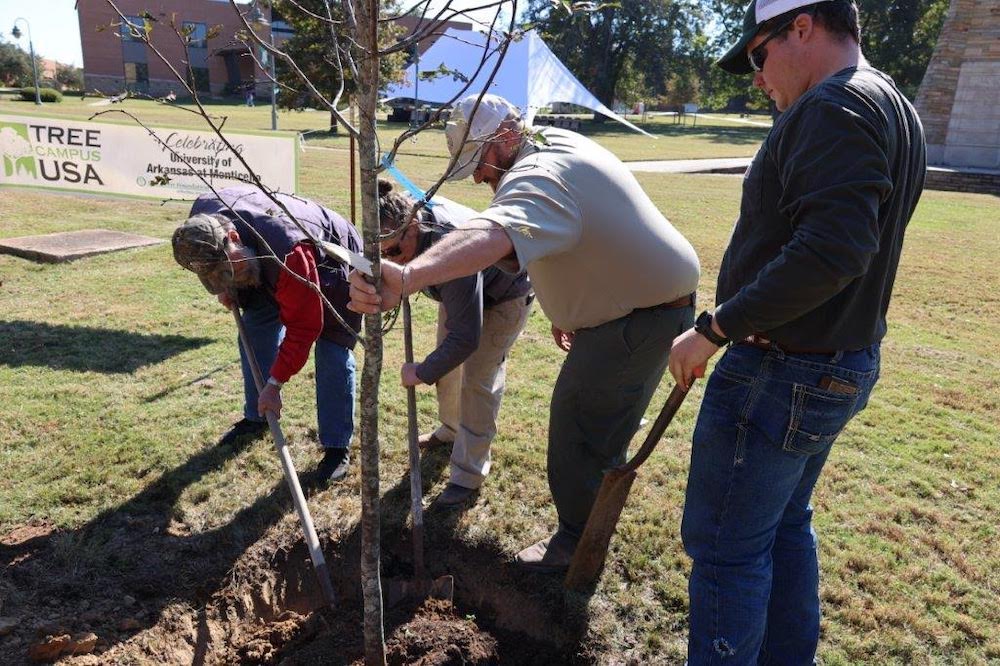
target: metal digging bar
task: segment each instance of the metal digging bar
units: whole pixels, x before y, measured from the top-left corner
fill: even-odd
[[[277,416],[267,411],[266,416],[282,466],[284,475],[290,491],[300,522],[315,572],[326,604],[331,608],[335,608],[336,599],[327,564],[320,545],[319,540],[284,437]],[[244,326],[239,307],[233,302],[232,310],[242,344],[251,368],[258,393],[264,389],[264,380]]]
[[[637,473],[637,469],[651,454],[682,403],[686,394],[679,386],[675,386],[637,453],[624,465],[609,470],[604,477],[580,540],[573,555],[564,583],[565,587],[572,590],[584,590],[594,585],[606,560],[609,544]]]
[[[416,418],[416,398],[415,387],[407,387],[408,435],[408,446],[410,469],[411,510],[414,557],[413,563],[414,575],[413,580],[390,580],[388,588],[388,602],[391,607],[406,599],[424,600],[427,596],[452,601],[454,590],[454,580],[452,575],[442,576],[432,581],[427,574],[424,558],[424,544],[422,480]],[[413,350],[411,316],[409,301],[404,296],[402,303],[404,330],[404,345],[405,359],[407,363],[413,363]]]

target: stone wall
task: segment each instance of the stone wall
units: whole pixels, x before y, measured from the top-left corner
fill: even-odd
[[[942,168],[929,168],[926,175],[925,189],[990,194],[1000,197],[1000,172],[993,172],[973,170],[958,170]]]
[[[1000,3],[996,0],[951,0],[948,14],[916,101],[916,106],[925,127],[929,163],[938,165],[1000,169]]]

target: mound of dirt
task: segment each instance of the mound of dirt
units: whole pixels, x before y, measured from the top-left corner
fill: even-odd
[[[500,660],[498,640],[469,618],[458,615],[450,602],[431,599],[418,606],[394,610],[388,624],[394,627],[386,640],[386,658],[389,665],[436,666],[494,664]],[[300,666],[336,663],[362,665],[364,652],[360,619],[340,609],[336,612],[320,611],[307,618],[287,618],[273,622],[250,635],[244,644],[233,648],[225,660],[243,664],[270,664],[277,663]]]
[[[360,533],[355,522],[329,527],[320,534],[338,600],[336,610],[324,609],[309,556],[289,502],[279,487],[252,511],[243,511],[228,524],[198,534],[172,531],[169,506],[187,478],[215,465],[217,452],[208,452],[123,506],[111,509],[76,530],[59,531],[44,523],[21,525],[0,536],[0,664],[27,662],[30,657],[73,665],[125,663],[353,664],[363,662],[363,616],[360,577]],[[490,543],[467,544],[455,536],[455,524],[439,516],[426,536],[430,577],[453,574],[455,582],[454,606],[438,601],[385,610],[386,653],[391,664],[520,664],[590,662],[585,607],[566,600],[559,580],[526,575],[511,565],[509,555]],[[383,579],[412,577],[410,533],[404,526],[408,485],[389,492],[385,505],[396,509],[383,524]]]
[[[499,657],[497,640],[491,635],[483,631],[469,618],[458,617],[450,603],[432,599],[424,603],[413,619],[397,628],[393,635],[387,642],[387,661],[391,664],[412,664],[422,666],[440,666],[454,664],[480,664],[495,663]]]

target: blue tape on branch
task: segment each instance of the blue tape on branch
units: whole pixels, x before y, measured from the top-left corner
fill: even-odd
[[[389,154],[384,154],[382,158],[381,164],[392,176],[401,185],[420,201],[425,201],[427,209],[435,206],[434,202],[426,199],[426,193],[418,186],[406,177],[389,159]]]

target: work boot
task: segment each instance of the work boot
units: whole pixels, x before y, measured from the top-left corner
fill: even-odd
[[[553,536],[542,540],[524,549],[518,553],[515,559],[516,564],[526,570],[539,573],[564,573],[568,568],[577,544],[578,538],[560,529]]]
[[[420,449],[427,450],[445,446],[451,446],[454,442],[443,440],[438,437],[436,432],[420,435],[418,438],[418,445]]]
[[[258,421],[244,418],[232,425],[230,429],[223,435],[217,443],[217,446],[228,446],[232,445],[241,448],[260,438],[268,431],[269,427],[267,421]]]
[[[341,448],[326,448],[323,458],[319,464],[317,470],[317,481],[322,484],[338,483],[346,477],[349,465],[349,452],[347,447]]]
[[[443,490],[434,501],[434,505],[446,508],[456,508],[478,494],[478,489],[469,488],[453,483],[449,482]]]

